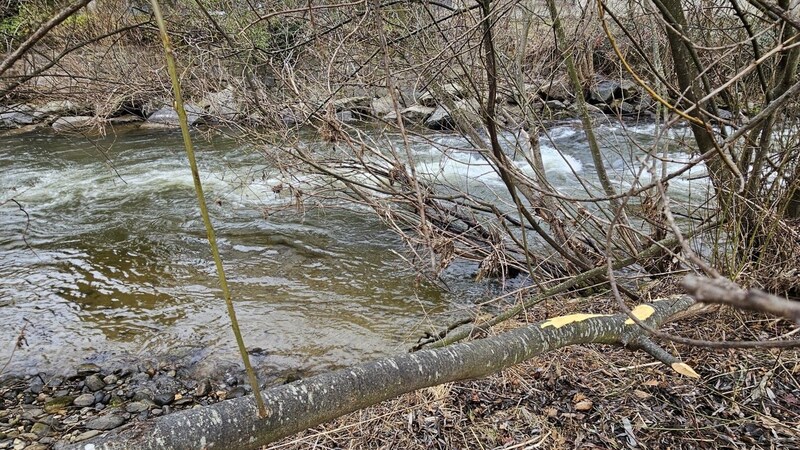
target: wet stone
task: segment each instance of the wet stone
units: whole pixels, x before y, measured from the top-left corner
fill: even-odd
[[[123,424],[125,420],[121,416],[113,415],[107,415],[98,417],[87,422],[85,425],[86,428],[92,430],[110,430],[118,427]]]
[[[85,377],[90,375],[95,374],[100,372],[100,367],[95,364],[89,363],[85,363],[87,364],[82,364],[78,366],[77,371],[77,375],[80,377]]]
[[[81,395],[74,399],[73,405],[79,407],[86,407],[94,405],[96,401],[94,395],[90,393],[86,393]]]

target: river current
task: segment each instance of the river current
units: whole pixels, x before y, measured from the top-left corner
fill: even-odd
[[[156,355],[183,348],[210,362],[236,363],[238,358],[218,286],[179,133],[133,131],[94,138],[41,133],[0,139],[0,368],[11,358],[6,373],[59,372],[86,360],[98,361],[121,355]],[[196,141],[202,177],[245,341],[249,347],[261,347],[255,362],[258,366],[316,372],[407,350],[423,332],[446,321],[442,318],[488,297],[497,287],[474,283],[475,266],[457,263],[445,273],[449,293],[419,280],[403,258],[404,244],[368,212],[340,207],[312,208],[290,213],[275,212],[287,199],[272,190],[282,179],[252,147],[221,137]],[[437,145],[459,148],[460,138],[442,134],[413,144],[419,174],[491,188],[500,180],[470,152],[440,152]],[[575,176],[591,176],[593,169],[584,138],[576,123],[552,128],[542,143],[543,160],[551,180],[563,193],[579,192]],[[636,136],[636,146],[617,137],[620,126],[604,127],[604,151],[621,187],[636,173],[637,147],[651,144],[657,128],[651,124],[626,130]],[[702,166],[670,184],[685,199],[708,195],[705,189],[693,188],[688,179],[703,173]],[[689,156],[673,148],[675,165]],[[26,342],[10,357],[22,330]]]

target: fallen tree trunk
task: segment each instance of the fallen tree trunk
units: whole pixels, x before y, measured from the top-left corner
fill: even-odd
[[[59,447],[72,450],[129,449],[254,449],[287,436],[341,416],[415,390],[449,382],[483,377],[555,349],[575,344],[592,343],[615,344],[646,351],[684,375],[697,376],[690,368],[654,344],[639,326],[625,314],[610,315],[574,314],[523,327],[481,340],[391,357],[350,368],[316,376],[264,392],[264,400],[269,410],[269,416],[263,419],[258,416],[253,396],[218,403],[207,407],[182,411],[133,425],[126,429],[113,432],[90,441]],[[694,301],[685,295],[638,306],[632,313],[650,326],[657,327],[672,315],[689,307]]]

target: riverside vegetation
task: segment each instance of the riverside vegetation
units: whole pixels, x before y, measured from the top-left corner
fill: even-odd
[[[548,1],[411,2],[375,1],[261,4],[227,1],[177,0],[165,3],[190,124],[198,131],[228,132],[264,153],[264,161],[280,173],[270,190],[286,199],[285,209],[352,207],[372,212],[407,245],[406,257],[421,283],[447,291],[446,274],[457,263],[473,264],[476,280],[491,280],[503,292],[496,300],[475,305],[468,320],[448,318],[427,325],[414,350],[442,347],[469,338],[503,338],[509,328],[577,312],[632,314],[631,322],[645,320],[632,306],[686,290],[700,300],[664,331],[596,342],[620,342],[647,355],[578,347],[542,355],[491,378],[418,391],[275,444],[291,448],[312,445],[375,447],[398,445],[441,448],[493,446],[573,447],[637,446],[793,448],[798,439],[796,308],[800,254],[800,146],[798,128],[798,5],[787,0],[608,2],[565,4]],[[5,3],[2,26],[7,52],[0,70],[3,98],[0,125],[20,137],[31,132],[77,133],[89,139],[127,127],[170,129],[179,125],[149,4],[141,1],[36,1]],[[5,378],[0,448],[38,448],[100,438],[96,432],[126,425],[122,436],[159,415],[246,394],[238,374],[193,375],[184,361],[135,361],[107,367],[82,366],[71,379],[42,374]],[[550,134],[555,123],[578,127],[589,159],[581,163]],[[681,361],[689,361],[703,377],[691,382],[666,374],[670,365],[681,374],[698,375]],[[646,140],[624,131],[643,122],[654,125]],[[567,166],[572,182],[559,185],[553,163]],[[700,286],[681,279],[690,272],[708,277]],[[757,312],[739,312],[711,303],[727,303]],[[2,205],[25,209],[9,195]],[[624,132],[603,135],[611,123]],[[307,146],[309,134],[325,144]],[[313,376],[296,386],[313,386]]]

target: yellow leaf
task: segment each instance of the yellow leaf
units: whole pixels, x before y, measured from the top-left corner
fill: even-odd
[[[651,305],[642,304],[635,307],[631,312],[633,316],[642,321],[650,317],[655,311],[655,310]],[[628,318],[625,322],[625,324],[635,324],[632,318]]]
[[[695,372],[690,366],[682,362],[671,363],[671,368],[680,374],[692,378],[700,378],[700,375]]]
[[[581,313],[577,314],[574,314],[552,318],[541,324],[541,328],[552,326],[555,328],[560,328],[571,323],[584,321],[585,320],[596,317],[603,317],[609,315],[597,314],[590,314]]]

